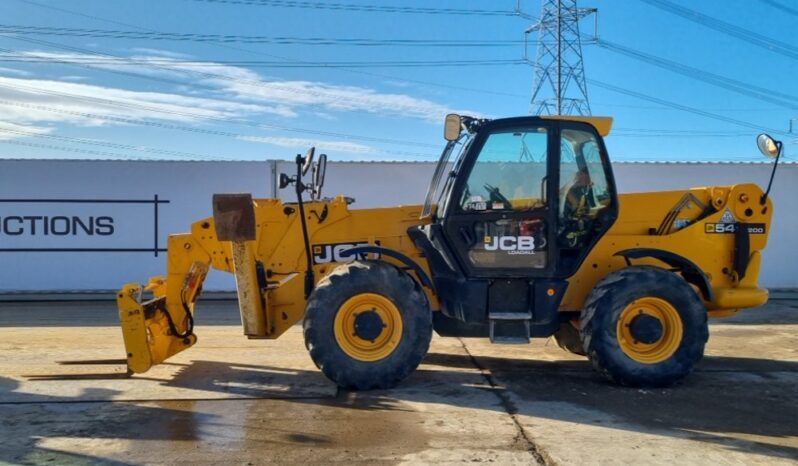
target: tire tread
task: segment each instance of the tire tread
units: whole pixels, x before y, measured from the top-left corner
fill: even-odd
[[[338,267],[318,282],[308,301],[303,327],[305,344],[314,363],[330,380],[345,388],[362,390],[391,388],[413,372],[427,353],[432,335],[432,322],[430,308],[426,295],[418,282],[404,271],[393,265],[382,261],[355,261]],[[394,301],[402,314],[403,324],[402,340],[392,354],[382,360],[373,362],[358,361],[345,354],[337,344],[332,328],[335,312],[344,301],[355,294],[369,292],[381,294]]]

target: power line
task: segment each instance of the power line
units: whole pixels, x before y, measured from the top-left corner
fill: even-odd
[[[523,40],[513,39],[370,39],[365,38],[281,37],[223,34],[210,34],[145,31],[131,31],[75,28],[0,24],[0,32],[16,34],[125,39],[165,41],[204,42],[317,46],[360,46],[373,47],[377,46],[432,47],[488,47],[517,46],[523,44]]]
[[[637,138],[660,138],[664,137],[671,138],[705,138],[709,137],[714,138],[750,138],[754,136],[756,132],[739,133],[739,134],[723,132],[713,133],[700,133],[696,134],[679,132],[663,131],[662,132],[654,131],[639,132],[631,131],[613,130],[611,134],[614,137]]]
[[[62,92],[45,90],[23,85],[6,85],[0,84],[0,88],[18,89],[27,92],[63,97],[115,107],[144,110],[153,112],[170,114],[204,120],[218,120],[222,122],[231,122],[227,119],[212,117],[205,115],[187,112],[171,111],[161,108],[110,99],[105,99]],[[665,134],[676,135],[680,134],[694,136],[734,136],[747,135],[751,133],[690,130],[674,130],[631,128],[616,128],[612,133],[625,132],[630,133],[634,132],[647,134],[660,135]],[[351,135],[327,132],[307,131],[296,128],[276,127],[283,130],[308,132],[315,134],[320,133],[325,136],[344,137],[352,138]],[[407,145],[413,143],[409,141],[365,137],[357,138],[375,142],[383,142]],[[214,132],[218,135],[229,135],[241,139],[256,138],[259,136],[247,135],[241,135],[234,133],[224,133]],[[438,147],[432,144],[417,143],[416,145],[427,147]],[[261,127],[265,125],[254,122],[254,126]]]
[[[765,88],[749,83],[737,80],[692,67],[601,39],[596,42],[602,48],[682,75],[691,78],[728,90],[760,100],[769,102],[790,109],[798,108],[798,97],[778,91]]]
[[[280,130],[318,136],[336,137],[351,140],[409,146],[437,148],[437,145],[413,141],[374,137],[327,131],[312,130],[265,123],[253,122],[245,120],[236,120],[193,113],[189,112],[173,111],[167,109],[111,99],[106,99],[76,94],[47,90],[21,85],[0,84],[0,88],[19,90],[24,92],[63,97],[85,102],[92,102],[107,106],[129,109],[136,109],[150,112],[167,114],[186,117],[204,121],[207,120],[230,124],[238,124],[263,129]],[[207,134],[237,137],[262,137],[254,135],[243,135],[236,133],[202,130]],[[100,116],[91,114],[90,118],[95,118]],[[122,123],[129,123],[126,118]],[[195,132],[200,131],[196,128],[192,128]]]
[[[163,108],[132,104],[128,102],[122,102],[124,106],[129,108],[134,105],[138,108],[153,112],[178,114],[204,120],[212,120],[216,119],[223,123],[232,124],[238,124],[263,129],[281,130],[300,133],[343,138],[353,140],[393,144],[406,146],[429,147],[439,147],[435,145],[413,141],[357,135],[345,133],[314,130],[267,123],[255,122],[241,119],[215,118],[206,115],[194,114],[183,112],[165,112]],[[255,86],[260,85],[268,88],[290,92],[320,96],[324,96],[324,93],[311,91],[303,92],[291,87],[270,84],[265,82],[230,78],[229,76],[210,73],[206,73],[190,70],[177,70],[167,67],[161,67],[153,66],[153,68],[182,72],[191,75],[199,75],[205,78],[216,79],[226,79],[237,82],[241,82]],[[98,68],[103,71],[157,81],[168,82],[174,84],[183,85],[183,82],[147,75],[123,72],[109,69]],[[102,99],[53,91],[45,91],[53,95],[57,95],[70,98],[89,99],[109,105],[115,105],[118,101]],[[198,87],[203,87],[213,90],[217,90],[215,86],[206,85],[195,81],[191,86]],[[100,53],[69,47],[57,47],[66,50],[76,50],[101,55]],[[75,64],[66,60],[51,60],[69,64]],[[376,103],[369,100],[358,100],[365,104]],[[58,45],[42,41],[35,41],[54,46]],[[19,85],[20,89],[26,87]],[[29,89],[40,89],[27,87]]]
[[[593,85],[599,87],[615,92],[656,103],[708,118],[732,124],[757,130],[766,130],[774,134],[785,135],[790,134],[785,131],[764,127],[748,122],[705,111],[697,108],[684,105],[645,94],[640,93],[589,78],[588,82]]]
[[[104,121],[159,128],[164,129],[176,130],[209,135],[230,137],[238,139],[260,137],[256,135],[250,135],[226,131],[214,130],[145,120],[122,117],[70,110],[42,105],[10,100],[0,99],[0,105],[11,106],[54,113]]]
[[[680,129],[648,128],[632,128],[619,127],[611,129],[613,134],[620,132],[646,134],[653,134],[662,135],[667,134],[678,135],[682,134],[687,135],[716,135],[735,136],[750,135],[751,131],[708,130]]]
[[[516,94],[495,90],[479,89],[456,85],[439,83],[415,79],[411,79],[353,68],[336,67],[327,69],[354,74],[384,78],[431,87],[491,95],[526,98],[526,95]],[[122,22],[94,15],[90,15],[77,11],[45,5],[31,0],[16,0],[20,2],[77,16],[132,28],[152,32],[161,32],[149,28],[145,28],[134,24]],[[229,44],[210,43],[212,46],[275,58],[288,62],[303,63],[303,61],[234,46]],[[37,40],[29,38],[14,37],[14,39],[48,46],[64,50],[69,50],[92,54],[96,54],[96,52],[67,47],[50,42]],[[176,84],[175,81],[157,77],[124,72],[119,70],[103,69],[107,72]],[[407,143],[411,145],[425,145],[411,142]],[[92,65],[76,65],[88,67]],[[199,83],[193,83],[194,87]],[[286,130],[295,131],[291,129]]]
[[[65,92],[53,91],[25,85],[0,84],[0,88],[15,90],[19,90],[23,92],[36,94],[70,98],[70,99],[113,107],[140,110],[201,120],[215,120],[223,122],[229,122],[228,119],[195,113],[167,109],[162,107],[146,105],[114,99],[108,99]]]
[[[45,41],[27,38],[15,38],[13,39],[42,44],[64,50],[72,51],[100,57],[126,61],[148,67],[195,76],[206,79],[228,81],[240,84],[245,84],[263,88],[272,91],[281,91],[295,94],[315,96],[324,99],[329,99],[332,95],[328,92],[293,87],[259,80],[248,79],[203,71],[175,68],[176,62],[172,62],[170,66],[164,66],[154,65],[148,60],[124,58],[114,55],[79,48],[60,45]],[[244,120],[235,120],[236,123],[260,128],[279,129],[296,132],[313,133],[315,132],[302,128],[292,128],[280,125],[257,123]],[[348,96],[348,100],[370,106],[382,106],[382,103],[373,99]],[[165,81],[164,78],[121,72],[104,68],[98,68],[104,71],[120,74],[130,75],[152,80]],[[396,144],[431,147],[430,145],[411,141],[403,141],[393,140]],[[195,81],[192,86],[205,88],[216,91],[218,87]],[[387,142],[387,140],[376,141],[372,138],[356,136],[353,139],[368,140],[375,142]],[[401,115],[407,114],[399,110],[394,111],[388,108],[388,111]],[[56,61],[63,62],[68,62],[63,58]],[[89,65],[77,65],[81,66],[91,66]],[[7,49],[0,49],[1,52]]]
[[[705,107],[702,109],[709,111],[734,112],[776,112],[783,111],[782,109],[774,107],[720,107]],[[649,110],[676,110],[669,108],[660,106],[638,105],[619,104],[602,102],[596,102],[595,105],[602,107],[608,107],[627,108]]]
[[[774,0],[759,0],[763,3],[777,9],[792,15],[798,16],[798,9],[791,8],[781,3]]]
[[[64,142],[99,146],[119,149],[185,158],[203,160],[214,160],[218,159],[229,160],[235,159],[228,156],[215,156],[185,152],[168,150],[135,145],[122,144],[98,140],[39,133],[34,131],[24,131],[2,128],[0,128],[0,132],[22,136],[46,139]],[[26,126],[24,125],[15,124],[21,126]]]
[[[170,59],[146,59],[149,64],[164,64],[179,65],[184,67],[213,68],[222,65],[255,68],[367,68],[424,67],[461,67],[486,66],[522,65],[527,63],[520,59],[492,59],[470,60],[442,60],[420,61],[386,61],[312,62],[293,63],[260,61],[182,61]],[[1,62],[46,63],[51,60],[6,55],[0,57]],[[117,62],[106,60],[102,61],[85,59],[76,59],[75,63],[94,65],[106,64],[123,65],[138,65],[142,63],[132,63],[128,61],[121,61]]]
[[[61,50],[70,51],[100,57],[104,60],[98,64],[109,65],[111,60],[125,61],[129,64],[134,64],[148,68],[158,69],[169,72],[176,72],[191,76],[195,76],[206,79],[222,80],[275,90],[282,90],[286,92],[297,94],[307,94],[322,97],[326,95],[322,92],[294,88],[257,80],[238,78],[234,78],[227,75],[200,71],[175,68],[180,62],[176,61],[170,62],[171,66],[161,66],[152,63],[147,59],[122,58],[118,56],[80,48],[61,45],[42,40],[17,37],[11,39],[44,45]],[[34,55],[46,62],[57,62],[99,70],[106,72],[161,82],[166,82],[179,85],[185,85],[185,83],[164,78],[143,74],[124,72],[119,70],[100,67],[94,68],[94,65],[76,63],[74,59],[58,58]],[[198,81],[191,84],[195,87],[201,87],[212,90],[217,91],[218,87],[209,85]],[[351,99],[359,102],[368,103],[360,99]],[[6,49],[0,49],[0,51],[13,52]]]
[[[69,10],[47,6],[28,0],[16,0],[22,2],[36,5],[41,7],[54,9],[73,14],[131,27],[138,28],[140,26],[133,25],[95,16],[87,15]],[[458,88],[456,87],[435,83],[414,81],[388,75],[365,72],[365,71],[352,70],[344,68],[335,68],[344,71],[371,75],[388,78],[396,79],[409,82],[418,82],[422,84],[432,85],[437,87],[452,88]],[[229,46],[222,44],[212,44],[217,46],[236,49],[251,53],[270,56],[291,61],[291,59],[257,52],[253,51]],[[473,89],[467,88],[460,89],[476,92],[485,92],[486,90]],[[124,73],[126,74],[136,76],[143,78],[155,78],[142,75],[138,75],[131,73]],[[675,107],[676,110],[684,110],[679,107]],[[514,96],[521,96],[516,94],[507,94]],[[104,70],[107,71],[119,71],[117,70]],[[15,39],[24,40],[21,37]],[[192,71],[194,74],[199,72]],[[169,80],[174,83],[178,83],[177,82]],[[220,74],[218,77],[224,76]],[[30,39],[28,41],[34,41]]]
[[[441,8],[398,6],[319,2],[309,1],[275,0],[192,0],[196,2],[240,5],[311,9],[321,9],[343,11],[354,11],[388,13],[398,13],[444,15],[489,16],[519,16],[518,11],[502,10],[468,9],[456,8]]]
[[[66,110],[50,107],[19,102],[0,100],[0,105],[9,105],[25,108],[114,122],[176,130],[198,133],[232,137],[241,140],[256,140],[261,137],[224,131],[212,130],[155,122]],[[749,123],[724,117],[659,99],[649,97],[632,91],[624,90],[608,84],[590,80],[591,84],[611,90],[676,108],[682,110],[727,122],[760,130],[765,128]],[[691,136],[695,137],[704,136],[738,136],[738,134],[727,132],[710,132],[702,133],[696,130],[694,135],[688,130],[656,130],[629,128],[617,128],[618,136],[660,136],[664,135],[675,136]],[[434,158],[434,155],[384,150],[379,149],[377,153],[384,153],[394,155],[430,158]],[[127,148],[122,145],[107,143],[107,147]],[[772,129],[768,130],[775,134],[788,134],[783,131]],[[66,140],[73,139],[60,136],[56,138]],[[107,153],[96,153],[93,155],[110,155]],[[34,147],[51,148],[39,145]],[[751,134],[740,133],[739,136]],[[109,154],[113,156],[118,156],[118,154]],[[628,131],[633,134],[624,134]],[[160,153],[164,152],[154,149]],[[35,135],[40,137],[45,135]]]
[[[51,150],[65,151],[96,156],[117,158],[127,160],[146,160],[146,157],[133,157],[121,154],[90,150],[70,147],[36,143],[14,140],[6,140],[0,139],[0,143],[5,144],[9,144],[28,147],[39,148]]]
[[[80,48],[67,46],[43,40],[19,37],[7,37],[11,39],[47,46],[61,50],[66,50],[126,62],[131,65],[139,65],[171,71],[175,71],[187,74],[198,74],[205,78],[231,80],[257,86],[266,86],[280,89],[277,85],[267,82],[257,81],[231,77],[226,75],[203,72],[196,70],[185,70],[175,69],[174,66],[182,63],[176,60],[166,60],[161,63],[167,63],[172,66],[160,66],[149,59],[140,59],[121,57]],[[186,83],[161,77],[121,71],[116,69],[104,68],[97,68],[97,65],[120,64],[108,61],[92,62],[87,59],[77,63],[75,58],[67,59],[28,53],[21,53],[12,50],[0,48],[0,51],[12,54],[16,57],[29,57],[36,63],[47,63],[54,62],[78,66],[101,71],[171,84],[182,85]],[[339,68],[331,68],[341,71],[390,79],[394,79],[399,81],[455,90],[462,90],[470,92],[513,97],[525,97],[524,95],[492,90],[480,89],[405,78],[353,69]],[[217,90],[215,87],[203,85],[195,82],[191,85]],[[300,90],[284,87],[281,89],[295,93]],[[324,95],[317,92],[313,95]],[[306,62],[292,61],[298,63],[308,63]],[[359,102],[364,99],[354,99]]]
[[[93,118],[119,122],[196,132],[221,136],[227,136],[245,140],[250,139],[257,139],[261,136],[247,135],[223,131],[186,127],[177,125],[140,121],[80,112],[76,112],[30,105],[17,102],[0,101],[0,104],[10,104],[20,106],[83,116],[87,118]],[[156,107],[116,101],[111,99],[104,99],[46,90],[25,86],[4,85],[0,84],[0,87],[15,89],[21,89],[26,92],[65,97],[108,105],[158,112],[203,119],[217,119],[227,121],[222,118],[211,118],[206,116],[184,112],[170,111]],[[760,129],[760,126],[734,119],[712,114],[702,110],[651,97],[596,81],[590,80],[591,84],[664,105],[680,110],[719,120],[752,128]],[[704,134],[695,131],[694,137],[701,136],[719,136],[718,132],[708,132]],[[422,156],[426,157],[431,155],[401,152],[393,152],[400,155]],[[674,131],[660,130],[660,134],[674,134]],[[625,129],[642,133],[648,132],[643,129]],[[772,130],[773,133],[779,130]]]
[[[406,78],[367,71],[363,69],[339,68],[330,68],[330,69],[343,72],[389,79],[432,87],[485,94],[527,98],[525,95],[511,93],[493,90],[473,88],[433,82],[422,80]],[[73,10],[47,5],[31,0],[16,0],[16,1],[35,6],[85,18],[151,32],[162,32],[156,30],[139,26],[134,24],[118,21],[103,17],[88,14]],[[229,44],[213,43],[208,44],[220,48],[240,51],[261,56],[266,56],[288,62],[302,63],[302,61],[278,55],[270,54],[262,52],[234,46]],[[15,38],[19,40],[26,40],[21,38]],[[50,43],[50,47],[56,45]],[[31,38],[26,41],[33,41]],[[123,75],[128,73],[121,72]]]
[[[798,48],[792,45],[734,25],[691,9],[683,7],[667,0],[641,0],[643,2],[667,12],[681,17],[701,25],[752,44],[765,49],[791,58],[798,59]]]
[[[0,106],[4,105],[36,110],[91,119],[142,126],[217,136],[229,137],[244,141],[255,141],[269,139],[267,137],[256,135],[238,133],[227,131],[215,130],[185,126],[181,125],[137,119],[83,112],[16,101],[12,101],[0,99]],[[433,154],[429,154],[387,150],[379,148],[375,148],[374,154],[386,153],[386,154],[426,158],[436,158],[437,156]]]
[[[796,100],[796,97],[772,90],[724,77],[664,59],[636,50],[603,40],[594,41],[600,46],[608,50],[634,58],[684,75],[746,95],[759,99],[768,101],[787,108],[795,108],[795,104],[786,103],[771,96],[781,96],[786,99]],[[336,67],[336,69],[353,73],[369,75],[436,87],[480,93],[509,96],[510,97],[524,97],[523,95],[483,89],[477,89],[460,86],[455,86],[419,80],[412,80],[383,74],[373,73],[361,70],[347,69]],[[84,17],[157,33],[161,32],[131,24],[65,9],[42,4],[29,0],[17,0],[17,1]],[[216,44],[218,46],[251,53],[279,58],[284,61],[299,62],[291,59],[240,48]],[[298,2],[305,4],[315,4],[319,2]],[[759,0],[768,3],[776,3],[768,0]],[[320,66],[308,63],[309,67],[315,67]]]

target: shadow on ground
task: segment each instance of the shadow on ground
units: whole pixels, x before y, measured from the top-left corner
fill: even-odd
[[[354,447],[364,440],[359,432],[370,422],[390,429],[382,441],[419,435],[418,422],[387,422],[391,414],[414,411],[406,402],[432,403],[541,418],[713,443],[731,449],[786,459],[798,457],[798,448],[783,443],[786,438],[798,436],[798,393],[795,388],[798,377],[798,362],[708,356],[685,382],[671,389],[643,390],[616,386],[597,378],[586,361],[573,360],[563,361],[520,360],[495,357],[430,353],[423,366],[396,389],[355,393],[340,390],[336,397],[286,398],[284,389],[263,389],[263,377],[280,387],[295,386],[303,379],[318,378],[316,371],[291,371],[253,364],[229,364],[199,360],[182,367],[174,378],[162,382],[164,386],[200,389],[257,398],[253,400],[216,400],[213,408],[203,400],[174,400],[159,402],[84,402],[67,398],[47,402],[0,404],[3,445],[0,449],[0,462],[23,463],[51,457],[58,463],[88,461],[103,458],[73,457],[39,446],[41,439],[64,437],[121,441],[225,441],[226,448],[241,442],[293,445],[311,444],[319,448]],[[348,421],[333,420],[334,432],[313,431],[322,423],[316,421],[332,414]],[[0,392],[17,390],[16,381],[0,377]],[[304,416],[311,420],[307,427],[291,422]],[[284,419],[280,422],[266,424],[258,417]],[[260,381],[257,388],[247,382]],[[417,448],[422,448],[425,440],[419,440]]]
[[[798,447],[778,444],[780,440],[798,436],[798,393],[795,389],[798,378],[798,362],[748,358],[707,356],[684,382],[668,389],[640,389],[621,387],[601,379],[591,370],[587,361],[534,361],[475,356],[477,363],[489,371],[498,386],[513,394],[512,399],[519,414],[578,423],[594,424],[617,429],[647,432],[720,444],[732,449],[785,458],[798,458]],[[427,360],[438,365],[459,368],[469,367],[472,358],[465,356],[431,353]],[[767,442],[741,439],[741,437],[769,437]]]

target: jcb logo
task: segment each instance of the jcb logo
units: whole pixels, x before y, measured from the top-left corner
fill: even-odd
[[[359,253],[351,255],[346,255],[345,252],[353,248],[363,246],[369,246],[369,242],[360,242],[356,243],[341,243],[321,244],[313,246],[313,259],[315,264],[319,264],[335,262],[340,262],[344,263],[356,260],[363,260],[367,259],[367,253]]]
[[[534,237],[530,236],[486,236],[484,239],[484,248],[488,251],[495,251],[499,250],[508,252],[508,254],[534,254]]]

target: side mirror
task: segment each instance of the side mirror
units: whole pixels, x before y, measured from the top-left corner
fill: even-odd
[[[304,176],[308,172],[312,165],[313,160],[315,151],[315,147],[311,147],[306,153],[304,157],[304,162],[302,168],[302,175]]]
[[[321,195],[321,189],[323,186],[326,174],[327,156],[326,154],[321,154],[318,161],[313,168],[313,195],[314,199],[320,199]]]
[[[762,133],[757,136],[757,145],[761,153],[767,157],[771,158],[775,158],[779,155],[780,149],[782,145],[780,141],[775,141],[770,135]]]
[[[461,118],[460,115],[454,114],[448,114],[445,119],[444,132],[444,138],[448,141],[455,141],[459,138],[462,128]]]
[[[775,159],[769,182],[767,188],[764,193],[760,198],[760,204],[764,206],[766,202],[773,183],[775,173],[783,147],[782,142],[774,139],[769,135],[764,133],[757,136],[757,145],[761,153],[767,157]]]

